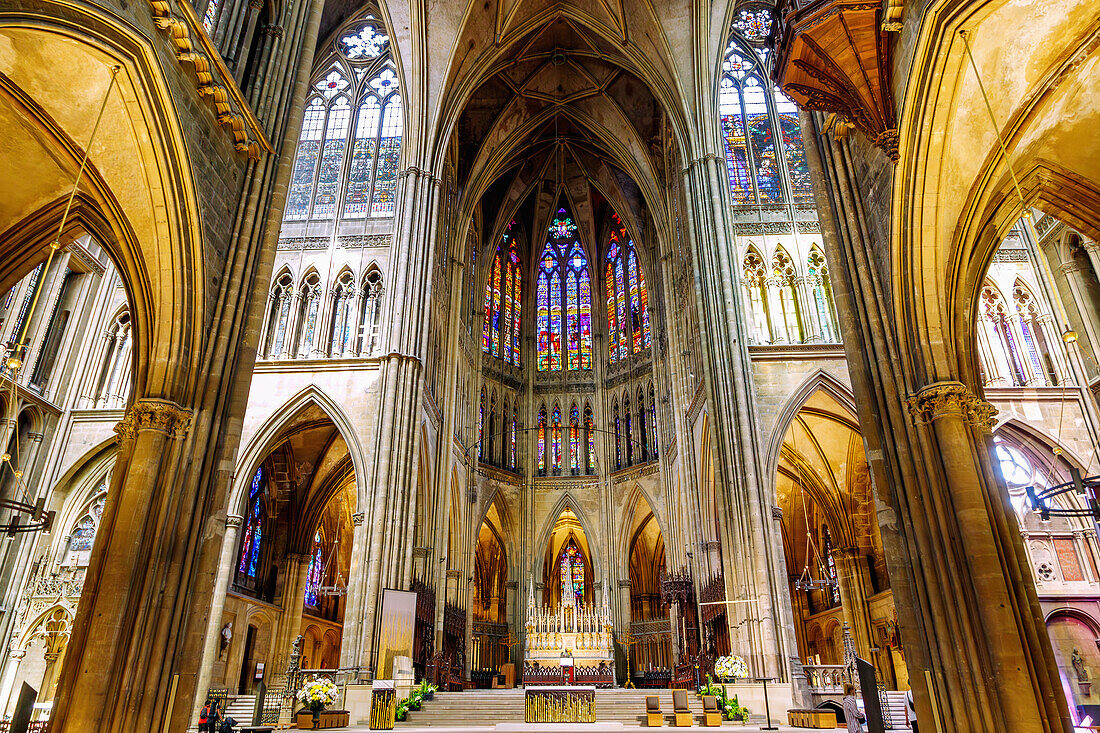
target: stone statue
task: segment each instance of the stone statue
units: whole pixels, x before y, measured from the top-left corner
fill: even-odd
[[[220,651],[224,652],[229,646],[232,640],[233,634],[233,626],[232,622],[227,622],[220,632],[221,637],[220,642]]]
[[[1077,677],[1078,682],[1089,682],[1089,675],[1078,649],[1074,648],[1071,657],[1071,663]]]

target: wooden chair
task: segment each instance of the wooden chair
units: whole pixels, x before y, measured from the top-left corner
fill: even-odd
[[[650,727],[661,727],[663,724],[663,717],[660,709],[659,696],[646,696],[646,703],[647,725]]]
[[[716,696],[708,695],[702,696],[703,708],[703,725],[709,727],[716,726],[720,726],[722,717],[719,710]]]
[[[675,721],[675,726],[680,727],[688,727],[692,726],[692,717],[688,702],[687,690],[677,689],[673,691],[673,702]]]

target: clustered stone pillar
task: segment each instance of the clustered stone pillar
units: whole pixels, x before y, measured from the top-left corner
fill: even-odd
[[[857,655],[864,659],[871,660],[871,649],[874,648],[873,631],[870,615],[870,600],[868,592],[867,559],[856,547],[833,548],[832,556],[836,565],[838,581],[845,621],[851,629]]]
[[[219,653],[221,620],[228,588],[231,582],[236,565],[237,547],[239,532],[243,519],[240,515],[230,514],[225,519],[225,531],[215,583],[211,594],[210,609],[204,643],[203,658],[196,687],[200,698],[209,686],[213,665]]]

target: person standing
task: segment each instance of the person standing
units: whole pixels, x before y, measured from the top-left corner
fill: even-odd
[[[857,701],[855,695],[856,687],[850,683],[846,683],[844,690],[844,696],[842,700],[842,706],[847,726],[848,733],[863,733],[863,723],[866,719],[864,714],[859,710]]]

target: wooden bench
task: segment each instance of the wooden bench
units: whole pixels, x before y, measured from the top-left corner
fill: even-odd
[[[788,711],[788,717],[789,725],[796,727],[820,729],[837,729],[837,721],[835,712],[828,709],[793,709]]]

